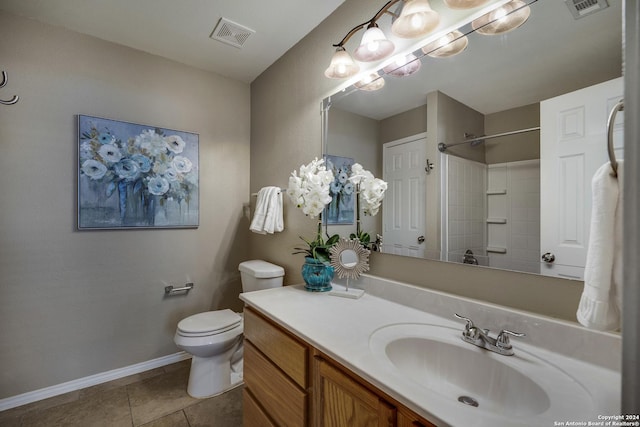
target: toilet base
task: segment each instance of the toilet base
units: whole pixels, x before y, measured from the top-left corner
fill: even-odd
[[[187,391],[189,395],[195,398],[205,398],[214,396],[224,392],[242,383],[242,377],[238,375],[233,375],[233,382],[230,362],[227,354],[225,362],[225,357],[201,358],[203,357],[193,356],[191,366]]]

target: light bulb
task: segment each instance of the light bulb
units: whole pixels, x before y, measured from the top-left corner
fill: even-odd
[[[412,28],[416,29],[420,28],[423,24],[423,20],[421,16],[417,14],[411,17],[411,24]]]
[[[372,41],[367,44],[367,48],[369,52],[373,52],[377,51],[380,45],[381,44],[377,41]]]

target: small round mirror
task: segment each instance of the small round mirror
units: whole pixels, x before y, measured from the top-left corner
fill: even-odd
[[[330,249],[330,254],[331,264],[334,268],[339,278],[358,279],[361,273],[369,270],[368,262],[370,251],[362,246],[359,240],[355,239],[352,240],[343,238]]]

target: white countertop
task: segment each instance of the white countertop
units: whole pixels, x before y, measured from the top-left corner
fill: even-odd
[[[366,289],[369,284],[372,289],[359,299],[340,298],[323,293],[308,292],[301,286],[289,286],[241,294],[241,299],[248,305],[331,357],[420,415],[440,426],[487,426],[504,425],[505,417],[444,399],[436,393],[425,392],[424,388],[400,373],[379,357],[374,356],[370,347],[370,336],[377,330],[394,324],[433,324],[463,330],[463,323],[375,296],[370,292],[382,293],[391,292],[401,299],[410,293],[432,300],[436,298],[442,312],[449,313],[446,301],[455,301],[459,305],[450,309],[457,310],[473,311],[470,307],[477,304],[485,314],[497,316],[501,311],[492,312],[489,305],[449,295],[391,282],[380,285],[384,280],[368,276],[359,287]],[[539,425],[543,421],[553,426],[555,421],[598,421],[598,415],[617,415],[619,411],[620,375],[618,371],[563,354],[514,339],[512,344],[516,352],[533,353],[539,358],[549,362],[574,378],[579,378],[579,383],[593,398],[593,407],[577,407],[563,414],[566,419],[535,418],[509,419],[508,425]],[[532,329],[547,329],[560,322],[523,315],[507,310],[513,316],[517,315],[525,320],[519,326],[528,325],[528,334],[536,335]],[[620,351],[615,335],[596,334],[595,339],[613,348],[612,353]],[[594,341],[593,336],[585,340],[576,328],[576,335],[580,335],[579,341]],[[563,334],[573,329],[562,324]],[[576,347],[572,346],[570,353],[576,353]],[[515,326],[508,329],[518,330]],[[478,322],[479,327],[486,326]]]

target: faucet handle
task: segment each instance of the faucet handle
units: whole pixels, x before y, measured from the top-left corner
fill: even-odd
[[[526,336],[522,333],[514,332],[509,330],[503,329],[498,335],[496,339],[496,346],[500,348],[506,349],[510,349],[511,347],[510,343],[509,336],[520,337]]]
[[[459,319],[466,321],[465,329],[463,332],[463,336],[474,339],[477,339],[479,334],[479,330],[478,329],[474,324],[472,320],[466,317],[460,315],[454,312],[454,316]]]
[[[475,327],[472,320],[466,317],[460,315],[456,313],[454,313],[454,316],[459,319],[466,321],[466,325],[465,329],[467,329],[467,330]]]

